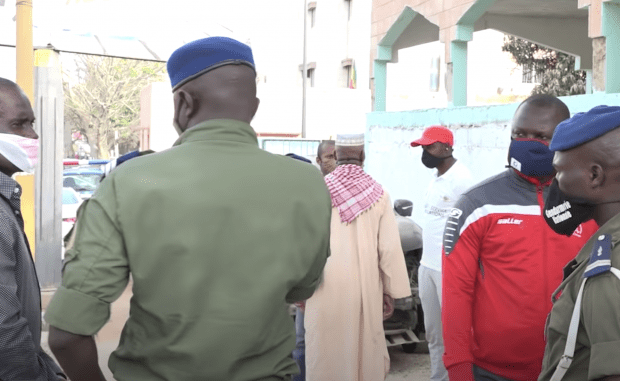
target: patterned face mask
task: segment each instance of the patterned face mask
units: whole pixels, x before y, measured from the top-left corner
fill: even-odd
[[[23,172],[33,173],[38,160],[39,140],[27,138],[17,135],[12,134],[0,133],[0,154],[4,156],[9,161]]]
[[[551,176],[554,170],[552,165],[554,154],[545,142],[535,139],[512,139],[509,150],[509,166],[527,176],[536,177],[544,177]]]

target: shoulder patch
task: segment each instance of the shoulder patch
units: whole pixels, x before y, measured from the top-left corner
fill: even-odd
[[[588,278],[610,271],[611,265],[612,244],[611,239],[611,235],[606,234],[602,235],[599,235],[593,246],[589,263],[584,273],[584,278]]]

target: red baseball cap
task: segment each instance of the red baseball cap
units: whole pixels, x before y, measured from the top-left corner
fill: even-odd
[[[436,142],[441,142],[453,147],[454,141],[453,134],[447,127],[441,126],[430,126],[424,130],[421,138],[411,142],[411,147],[416,147],[421,145],[424,146],[430,145]]]

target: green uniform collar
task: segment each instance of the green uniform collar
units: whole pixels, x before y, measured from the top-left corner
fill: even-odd
[[[620,240],[620,235],[612,233],[620,232],[620,212],[597,230],[581,249],[576,257],[567,264],[564,268],[564,278],[562,282],[552,295],[552,299],[553,301],[557,300],[558,295],[567,285],[572,279],[580,274],[583,274],[588,263],[593,245],[600,235],[608,234],[612,236],[612,248],[616,246]]]
[[[241,121],[229,119],[216,119],[199,123],[191,127],[184,132],[174,144],[175,147],[187,142],[200,141],[212,141],[216,140],[237,142],[250,144],[258,146],[258,142],[256,133],[250,125]]]
[[[620,237],[617,233],[620,229],[620,213],[613,217],[597,230],[597,232],[591,237],[590,242],[592,239],[596,240],[598,236],[607,234],[612,236],[612,243],[614,246],[620,241]],[[584,250],[582,249],[579,253],[575,259],[580,264],[585,261],[588,261],[590,256],[590,250]]]

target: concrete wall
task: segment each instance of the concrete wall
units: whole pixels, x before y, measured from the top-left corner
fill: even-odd
[[[367,114],[366,147],[366,157],[365,170],[381,183],[391,195],[392,199],[405,198],[414,202],[413,219],[421,219],[425,192],[433,172],[422,165],[421,160],[422,148],[412,148],[408,143],[420,137],[424,128],[436,124],[447,125],[455,134],[455,149],[454,156],[470,169],[477,182],[502,171],[507,163],[507,156],[510,139],[511,119],[518,105],[517,103],[505,105],[455,108],[449,109],[433,109],[404,112],[375,112]],[[573,113],[584,112],[600,104],[613,105],[620,105],[620,94],[595,94],[561,98]]]

